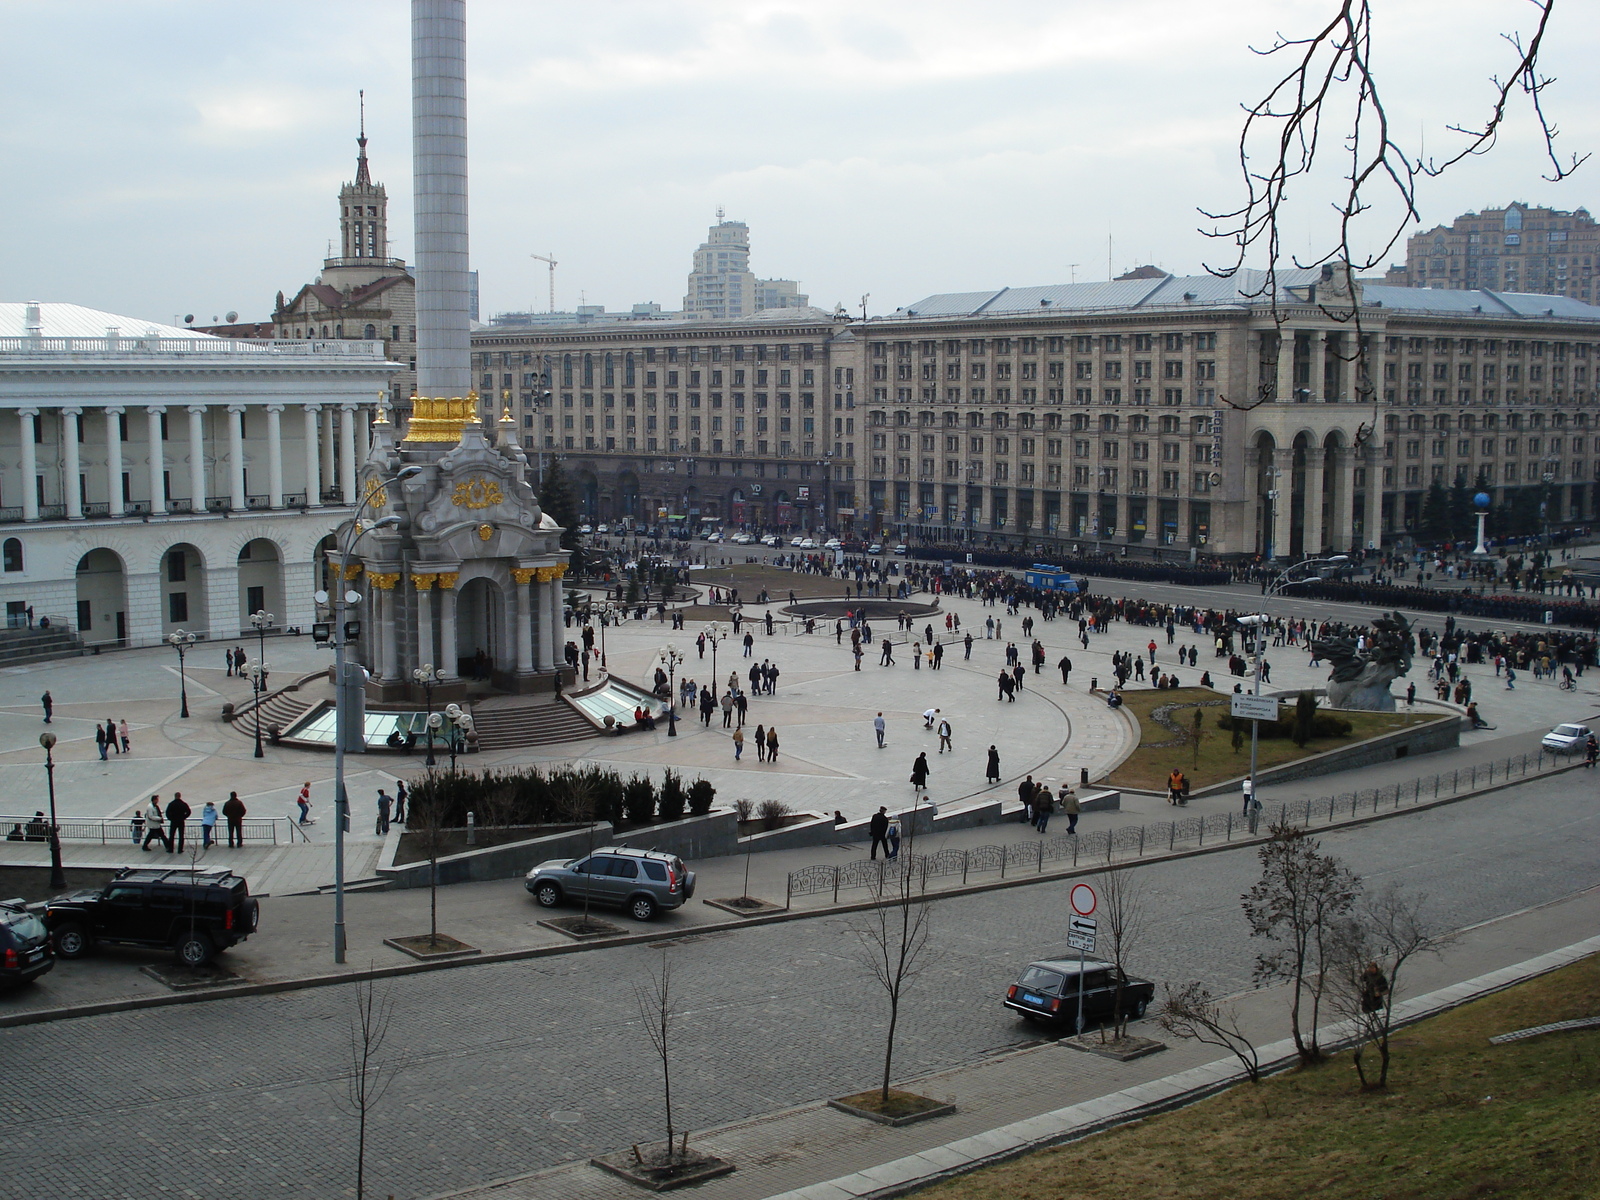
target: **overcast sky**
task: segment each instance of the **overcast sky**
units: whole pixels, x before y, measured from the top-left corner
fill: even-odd
[[[482,275],[483,313],[547,305],[547,270],[529,252],[557,256],[557,305],[680,304],[690,260],[719,207],[750,225],[756,274],[798,279],[814,304],[886,312],[934,292],[1090,280],[1148,261],[1182,274],[1228,256],[1196,231],[1199,207],[1227,208],[1239,197],[1235,152],[1240,102],[1254,98],[1279,63],[1253,56],[1248,47],[1316,27],[1333,0],[986,0],[602,0],[585,4],[469,0],[468,57],[472,260]],[[373,177],[389,187],[391,253],[411,260],[409,6],[404,0],[328,0],[312,5],[138,0],[0,0],[0,299],[68,301],[151,319],[268,316],[274,296],[312,279],[337,232],[337,187],[353,176],[357,89],[365,87]],[[1497,34],[1533,12],[1526,0],[1379,0],[1375,60],[1400,135],[1436,154],[1453,145],[1447,125],[1481,118],[1490,77],[1513,60]],[[1600,158],[1561,185],[1542,181],[1538,147],[1520,110],[1494,154],[1423,186],[1420,204],[1427,225],[1513,199],[1571,209],[1600,203]],[[1600,109],[1588,67],[1600,52],[1600,3],[1560,0],[1547,66],[1560,80],[1546,96],[1569,152],[1600,148]],[[1290,250],[1327,234],[1326,193],[1307,186]]]

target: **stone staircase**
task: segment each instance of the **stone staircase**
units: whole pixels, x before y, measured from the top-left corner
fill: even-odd
[[[0,668],[78,656],[84,653],[83,641],[66,626],[53,625],[44,629],[0,629]]]
[[[599,730],[586,718],[564,701],[548,700],[492,707],[480,706],[474,709],[473,715],[481,750],[497,750],[581,740],[599,736]]]

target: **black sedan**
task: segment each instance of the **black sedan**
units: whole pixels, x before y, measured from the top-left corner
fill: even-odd
[[[1038,961],[1030,964],[1007,990],[1003,1004],[1031,1020],[1076,1022],[1081,964],[1075,959]],[[1081,962],[1084,1023],[1111,1019],[1117,1002],[1118,972],[1113,964],[1091,958]],[[1121,980],[1121,1010],[1124,1015],[1135,1018],[1142,1017],[1154,996],[1155,985],[1148,980],[1124,974]]]
[[[0,900],[0,984],[20,984],[29,982],[52,969],[54,965],[54,955],[44,923],[26,908],[22,900]]]

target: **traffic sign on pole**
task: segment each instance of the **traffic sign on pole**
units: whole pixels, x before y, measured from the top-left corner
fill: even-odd
[[[1093,914],[1097,906],[1097,896],[1095,890],[1090,885],[1083,883],[1077,883],[1071,889],[1069,895],[1070,902],[1073,912],[1078,916],[1087,917]]]
[[[1070,948],[1085,953],[1094,953],[1096,946],[1096,938],[1091,935],[1080,934],[1075,932],[1068,932],[1067,943]]]
[[[1082,917],[1074,915],[1069,922],[1069,932],[1091,937],[1097,933],[1097,921],[1093,918]]]

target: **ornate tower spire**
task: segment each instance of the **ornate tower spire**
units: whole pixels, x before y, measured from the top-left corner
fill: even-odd
[[[387,201],[385,188],[371,180],[367,155],[367,141],[364,125],[364,89],[360,94],[360,121],[359,126],[357,168],[354,182],[345,184],[340,190],[341,238],[339,258],[329,262],[359,260],[383,261],[388,259],[387,238]]]
[[[357,171],[355,181],[356,186],[371,186],[366,150],[367,142],[364,127],[364,88],[358,92],[359,102],[359,125]]]

